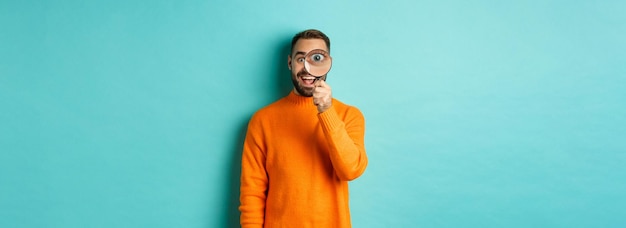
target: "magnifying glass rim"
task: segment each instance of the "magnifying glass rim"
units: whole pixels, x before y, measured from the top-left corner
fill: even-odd
[[[305,54],[304,69],[306,72],[314,76],[320,77],[325,75],[331,70],[332,66],[332,57],[331,57],[329,52],[322,49],[313,49]],[[310,72],[310,69],[312,64],[307,60],[310,54],[318,52],[322,52],[328,59],[329,63],[328,70],[323,74],[319,75],[315,75]]]

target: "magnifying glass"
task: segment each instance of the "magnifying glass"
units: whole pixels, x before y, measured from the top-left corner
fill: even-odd
[[[315,77],[316,81],[329,72],[331,68],[332,64],[332,59],[329,53],[320,49],[316,49],[309,52],[305,55],[304,68],[306,72]]]

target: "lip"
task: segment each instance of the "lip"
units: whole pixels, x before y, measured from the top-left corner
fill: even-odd
[[[300,76],[299,78],[301,82],[302,86],[307,87],[315,87],[314,82],[315,84],[315,79],[316,77],[310,75],[306,75],[304,76]],[[304,80],[310,80],[310,83],[308,83]]]

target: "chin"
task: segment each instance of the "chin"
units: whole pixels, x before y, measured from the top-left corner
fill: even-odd
[[[308,97],[312,97],[313,95],[313,90],[314,88],[310,87],[312,88],[302,86],[297,80],[292,78],[292,82],[295,89],[297,93],[298,94],[302,96]]]
[[[313,90],[312,88],[300,87],[296,87],[296,91],[302,96],[308,97],[312,97],[313,95]]]

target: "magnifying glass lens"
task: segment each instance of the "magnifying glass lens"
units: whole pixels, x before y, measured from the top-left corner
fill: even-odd
[[[322,76],[328,73],[331,67],[332,63],[332,59],[329,54],[325,51],[320,49],[310,51],[306,56],[304,66],[306,71],[310,74],[317,77]]]

